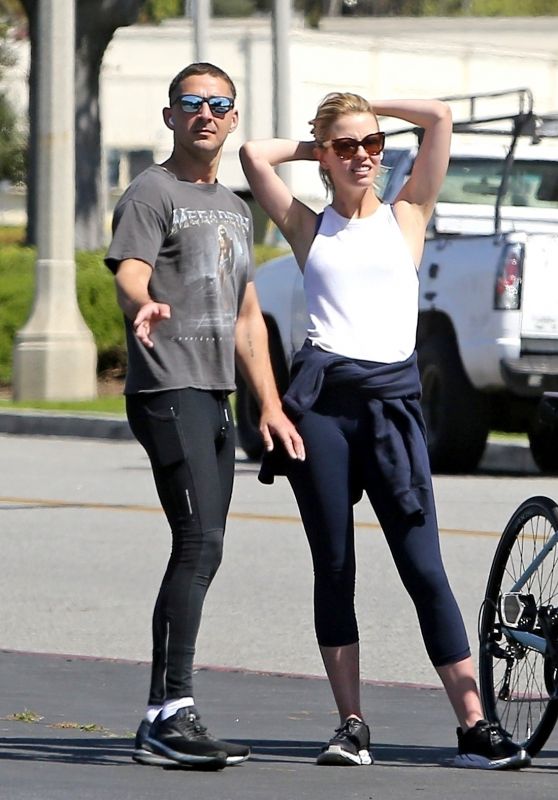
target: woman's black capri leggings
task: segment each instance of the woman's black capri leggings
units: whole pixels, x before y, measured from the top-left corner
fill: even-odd
[[[359,641],[354,605],[355,571],[354,532],[351,484],[356,480],[369,497],[383,530],[400,576],[415,605],[422,634],[428,654],[434,666],[441,666],[459,661],[471,654],[461,614],[449,585],[441,557],[434,500],[431,487],[425,515],[403,516],[383,481],[370,450],[372,446],[371,417],[362,398],[352,390],[336,388],[323,391],[314,407],[305,413],[298,425],[306,449],[306,461],[294,464],[288,475],[297,500],[312,553],[315,579],[314,594],[315,627],[319,644],[323,646],[343,646]],[[425,474],[429,474],[426,443],[424,447]]]

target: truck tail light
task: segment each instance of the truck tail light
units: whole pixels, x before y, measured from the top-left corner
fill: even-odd
[[[495,284],[494,305],[495,310],[512,310],[520,308],[524,255],[524,246],[520,243],[513,243],[506,246],[498,267]]]

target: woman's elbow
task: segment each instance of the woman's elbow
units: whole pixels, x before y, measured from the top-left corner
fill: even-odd
[[[239,151],[239,155],[241,163],[243,167],[253,164],[257,157],[257,147],[255,143],[251,141],[248,141],[241,145]]]
[[[452,123],[452,113],[451,108],[447,102],[438,99],[435,103],[435,113],[438,120],[446,122],[450,124]]]

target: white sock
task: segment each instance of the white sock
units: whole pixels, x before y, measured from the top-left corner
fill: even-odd
[[[152,706],[148,706],[145,714],[145,718],[151,723],[155,720],[162,708],[162,706]]]
[[[162,719],[164,720],[175,714],[181,708],[192,706],[194,705],[194,701],[193,697],[185,697],[165,702],[161,711]]]

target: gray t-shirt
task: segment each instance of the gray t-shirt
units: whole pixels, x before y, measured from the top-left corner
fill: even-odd
[[[171,319],[159,322],[153,332],[154,349],[147,349],[136,339],[130,320],[126,319],[128,369],[125,394],[187,387],[230,391],[234,390],[234,335],[236,319],[243,299],[247,282],[253,278],[252,243],[253,239],[252,218],[246,203],[220,184],[198,184],[180,180],[162,167],[153,165],[135,178],[116,205],[113,221],[113,238],[104,263],[115,273],[120,261],[130,258],[140,259],[153,267],[148,291],[154,300],[171,305]]]

